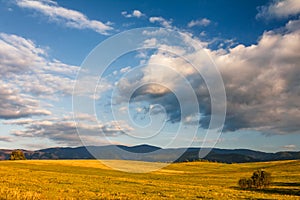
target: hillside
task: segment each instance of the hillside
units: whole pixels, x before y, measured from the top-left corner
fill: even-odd
[[[191,148],[185,149],[181,148],[167,149],[162,149],[158,147],[147,145],[140,145],[131,147],[119,145],[115,146],[109,145],[111,146],[98,146],[88,147],[89,150],[93,152],[93,155],[88,151],[86,147],[66,148],[51,148],[32,151],[23,150],[27,159],[94,159],[94,154],[99,159],[112,159],[135,160],[157,162],[167,162],[174,161],[179,162],[199,160],[199,154],[200,148]],[[208,155],[206,155],[203,159],[210,161],[214,161],[228,163],[239,163],[252,162],[265,161],[288,160],[295,160],[300,159],[300,152],[291,152],[289,151],[273,153],[268,153],[245,149],[223,149],[213,148]],[[8,159],[12,150],[0,150],[0,159],[3,160]],[[211,149],[202,149],[206,151]],[[132,152],[127,154],[123,152]],[[181,155],[178,159],[177,155]]]
[[[228,164],[204,162],[189,162],[172,164],[158,171],[147,173],[129,173],[112,170],[96,160],[29,160],[25,161],[2,161],[0,167],[0,199],[16,200],[27,199],[140,199],[269,199],[277,200],[300,199],[300,161],[283,161],[235,164]],[[263,168],[272,174],[273,179],[273,183],[269,188],[261,190],[242,190],[237,187],[238,180],[242,177],[249,177],[254,170]],[[122,161],[113,161],[119,163],[119,165],[124,167],[138,164],[142,168],[146,167],[148,163],[144,162]]]

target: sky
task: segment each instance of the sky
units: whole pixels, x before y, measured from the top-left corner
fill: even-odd
[[[245,148],[269,152],[286,151],[300,151],[300,0],[251,0],[246,1],[234,0],[223,1],[219,0],[169,1],[119,1],[15,0],[0,0],[0,148],[40,149],[49,147],[120,144],[129,145],[148,144],[164,147],[209,146],[232,149]],[[223,124],[210,132],[213,119]]]

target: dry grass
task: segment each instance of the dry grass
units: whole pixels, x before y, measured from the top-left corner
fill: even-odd
[[[130,173],[115,171],[102,164],[96,160],[68,160],[34,161],[26,160],[28,161],[4,161],[0,162],[0,199],[100,199],[300,199],[300,161],[288,161],[257,163],[237,164],[226,164],[201,162],[183,163],[179,163],[170,165],[165,168],[155,172],[149,173]],[[254,170],[263,168],[272,173],[274,183],[270,188],[263,190],[240,190],[237,186],[238,178],[250,176]],[[133,164],[129,161],[111,161],[126,169]],[[141,169],[148,166],[148,163],[138,162],[134,164]]]

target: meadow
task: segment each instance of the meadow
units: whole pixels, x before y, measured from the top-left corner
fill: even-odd
[[[107,167],[96,160],[28,160],[24,161],[0,161],[0,199],[12,199],[16,200],[21,199],[300,199],[300,161],[281,161],[238,164],[228,164],[205,162],[194,162],[178,163],[172,164],[158,171],[147,173],[129,173],[113,170]],[[268,188],[261,190],[242,190],[237,187],[238,178],[251,176],[253,171],[257,169],[263,169],[272,173],[273,181],[272,185]],[[131,164],[131,161],[116,161],[121,166],[125,167]],[[142,169],[144,163],[141,161],[139,164]]]

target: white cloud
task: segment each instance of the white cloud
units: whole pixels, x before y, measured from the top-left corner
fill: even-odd
[[[72,94],[77,95],[83,95],[88,97],[92,99],[98,99],[100,98],[100,94],[111,89],[113,87],[113,83],[112,83],[105,78],[101,78],[101,81],[99,82],[98,83],[99,77],[95,75],[85,75],[87,76],[83,76],[76,80],[77,81],[73,84],[76,84],[76,86],[74,86],[74,90]],[[114,71],[113,74],[116,75],[117,75],[118,71]],[[93,84],[96,82],[98,82],[97,86]],[[72,88],[73,90],[73,86],[72,84]]]
[[[286,25],[286,29],[289,31],[295,31],[300,30],[300,18],[299,16],[298,20],[293,20],[289,21]]]
[[[269,32],[265,32],[257,44],[249,46],[239,45],[230,49],[229,54],[219,55],[217,52],[213,57],[222,74],[226,89],[228,118],[227,125],[228,130],[236,130],[245,128],[255,129],[269,134],[278,133],[276,134],[299,133],[300,127],[298,122],[300,119],[300,112],[299,108],[300,96],[298,91],[300,91],[300,83],[298,77],[300,74],[300,69],[298,64],[300,61],[300,31],[296,31],[284,34]]]
[[[14,72],[20,73],[24,72],[31,68],[33,63],[43,62],[42,56],[45,56],[46,54],[44,50],[35,46],[34,42],[30,40],[25,40],[27,39],[14,35],[9,35],[4,33],[0,33],[0,71],[1,75],[6,74],[9,72],[16,73]]]
[[[168,35],[168,32],[163,28],[159,28],[158,30],[152,31],[145,30],[141,33],[144,35],[149,36],[163,36],[161,35],[166,36]]]
[[[300,61],[300,31],[299,27],[290,28],[290,24],[298,24],[300,20],[294,20],[288,22],[285,28],[281,32],[269,31],[264,33],[259,40],[257,44],[246,46],[241,44],[228,49],[228,51],[223,49],[211,50],[205,47],[205,51],[209,54],[214,61],[220,72],[224,81],[227,97],[227,116],[225,126],[225,131],[233,131],[247,129],[260,131],[267,134],[284,134],[299,133],[300,127],[300,92],[300,69],[299,65]],[[145,68],[141,69],[142,75],[136,78],[136,80],[122,79],[118,87],[121,96],[125,97],[136,87],[145,83],[151,82],[160,83],[166,87],[155,84],[145,86],[136,91],[134,97],[136,101],[146,101],[150,104],[159,104],[166,107],[170,121],[175,122],[180,119],[180,115],[178,105],[175,100],[171,95],[171,90],[179,92],[182,87],[182,79],[179,75],[185,77],[191,84],[197,95],[203,116],[210,117],[210,96],[205,84],[196,71],[178,57],[157,50],[149,59]],[[171,52],[179,52],[178,55],[182,55],[200,65],[202,69],[207,70],[207,64],[198,52],[192,53],[186,52],[178,47],[161,44],[162,48]],[[202,118],[201,126],[206,127],[209,120]],[[190,110],[184,117],[193,116],[195,110]],[[164,66],[168,66],[171,68],[156,67],[150,64]],[[188,98],[181,104],[190,105]],[[170,68],[179,73],[171,73]],[[192,42],[190,46],[194,45]]]
[[[144,47],[147,48],[155,47],[156,44],[157,46],[157,39],[155,38],[149,38],[151,39],[146,39],[144,42]]]
[[[43,138],[47,138],[61,145],[74,146],[82,145],[80,137],[86,142],[92,142],[89,144],[99,145],[99,138],[102,142],[101,136],[102,138],[101,132],[108,136],[115,136],[134,130],[122,121],[113,121],[105,123],[95,123],[96,117],[83,114],[77,116],[77,123],[73,122],[73,117],[67,116],[60,118],[52,118],[36,120],[32,119],[16,120],[12,120],[4,122],[4,124],[12,125],[16,125],[23,126],[25,129],[17,130],[12,130],[11,134],[18,137],[26,137]],[[77,129],[81,133],[85,134],[78,136]]]
[[[40,102],[37,100],[32,96],[20,93],[21,92],[17,89],[16,89],[14,85],[6,83],[2,81],[0,81],[0,119],[13,119],[17,118],[30,117],[34,115],[49,115],[52,113],[44,108],[41,108]]]
[[[289,145],[282,146],[283,149],[288,150],[296,150],[297,148],[297,146],[293,144],[289,144]]]
[[[122,73],[126,73],[130,71],[131,69],[131,67],[129,66],[126,67],[121,69],[120,72]]]
[[[35,115],[48,115],[52,113],[49,110],[42,108],[45,104],[44,99],[51,99],[55,98],[55,94],[60,95],[71,95],[73,88],[73,82],[79,67],[68,65],[57,60],[53,60],[49,59],[45,50],[39,47],[31,40],[15,35],[0,33],[0,64],[1,90],[2,94],[0,97],[0,118],[5,119],[25,117],[29,117]]]
[[[121,14],[126,17],[127,13],[128,15],[127,11],[122,11]]]
[[[138,18],[139,18],[144,15],[141,11],[137,10],[134,10],[132,14],[134,16]]]
[[[141,12],[142,11],[137,10],[133,10],[132,13],[128,13],[127,11],[122,11],[121,13],[124,17],[129,18],[130,18],[134,17],[139,18],[143,16],[144,16],[146,15]]]
[[[206,18],[202,18],[204,19],[193,20],[189,22],[187,26],[191,28],[191,27],[198,26],[207,26],[212,22],[208,19]]]
[[[206,32],[204,31],[202,31],[202,33],[201,31],[199,35],[203,37],[206,36]]]
[[[10,137],[4,136],[0,136],[0,142],[13,142],[12,138]]]
[[[65,64],[58,60],[49,61],[47,57],[48,57],[46,50],[39,47],[31,40],[16,35],[10,34],[0,33],[0,72],[2,76],[6,75],[10,73],[20,74],[26,72],[29,70],[34,70],[37,72],[45,71],[53,73],[62,73],[66,75],[73,75],[77,73],[78,67]]]
[[[149,20],[151,23],[155,23],[157,22],[161,25],[166,28],[171,28],[172,26],[172,20],[167,20],[162,17],[150,17]]]
[[[119,112],[120,112],[124,113],[128,111],[128,107],[127,106],[123,106],[119,108]]]
[[[291,16],[296,15],[300,13],[300,1],[298,0],[274,0],[271,4],[267,6],[263,6],[259,8],[259,12],[256,17],[259,18],[285,18]]]
[[[39,12],[48,17],[51,21],[64,24],[65,26],[80,29],[90,29],[104,35],[107,35],[109,30],[110,31],[114,29],[110,26],[111,22],[104,23],[100,21],[96,20],[92,20],[88,19],[88,17],[81,13],[81,12],[61,7],[55,2],[51,1],[24,0],[20,0],[16,1],[16,3],[19,7],[31,9],[35,10]]]

